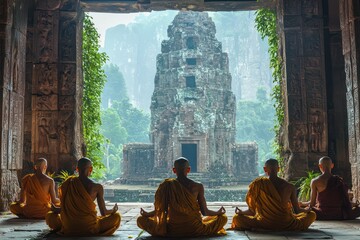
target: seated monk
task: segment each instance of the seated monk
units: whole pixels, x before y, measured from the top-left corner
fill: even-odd
[[[159,185],[155,195],[154,211],[147,212],[141,208],[140,214],[142,215],[137,220],[137,225],[141,228],[148,232],[153,236],[172,237],[191,237],[212,235],[221,234],[227,234],[223,228],[227,221],[224,208],[222,207],[217,211],[209,210],[204,195],[204,188],[202,184],[193,181],[186,177],[190,170],[188,159],[183,158],[179,158],[174,163],[173,172],[177,175],[177,179],[167,179]],[[201,213],[209,217],[202,218]]]
[[[105,202],[103,196],[104,193],[103,186],[92,181],[89,177],[93,169],[91,160],[87,158],[81,158],[77,164],[78,177],[71,176],[63,182],[59,189],[59,193],[61,202],[60,208],[53,207],[51,212],[48,213],[46,217],[46,222],[50,228],[62,235],[67,236],[79,236],[102,235],[111,235],[119,228],[121,219],[120,214],[117,212],[118,208],[116,203],[112,210],[106,209]],[[97,201],[99,209],[102,216],[97,216],[95,198]]]
[[[231,227],[232,229],[243,230],[254,230],[258,229],[265,230],[282,231],[305,230],[315,221],[316,215],[314,212],[309,209],[304,209],[299,207],[297,198],[296,189],[294,185],[277,176],[279,170],[278,161],[274,159],[270,159],[265,162],[264,170],[268,177],[260,177],[254,180],[249,186],[249,190],[246,197],[246,201],[249,207],[247,211],[242,211],[238,208],[236,208]]]
[[[35,161],[34,166],[35,170],[35,174],[29,174],[23,177],[21,184],[20,200],[12,203],[10,206],[10,211],[19,217],[23,218],[27,218],[44,219],[51,207],[51,202],[55,204],[59,204],[60,200],[56,197],[55,190],[55,184],[53,179],[46,175],[47,165],[47,160],[43,158],[40,158]]]
[[[317,216],[317,220],[333,220],[354,219],[360,216],[360,207],[358,206],[353,207],[348,194],[348,188],[343,179],[338,176],[332,174],[332,169],[334,166],[330,157],[325,156],[319,159],[319,167],[322,174],[311,181],[311,193],[310,202],[308,203]]]

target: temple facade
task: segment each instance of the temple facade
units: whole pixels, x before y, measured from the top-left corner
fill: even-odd
[[[257,143],[235,144],[235,124],[236,104],[235,97],[231,89],[231,76],[229,69],[227,53],[222,52],[222,45],[215,37],[216,30],[215,25],[206,12],[180,11],[168,28],[168,40],[162,41],[161,52],[157,57],[157,71],[155,77],[155,87],[152,98],[151,107],[151,127],[150,136],[152,144],[148,146],[141,144],[131,144],[124,147],[125,177],[130,178],[142,178],[150,173],[153,175],[157,173],[171,173],[174,159],[182,156],[189,159],[192,173],[207,173],[220,168],[229,176],[233,176],[235,172],[244,179],[249,181],[257,176]],[[139,161],[143,161],[144,158],[152,161],[148,164],[147,172],[134,172]],[[150,157],[146,157],[131,153],[131,151],[139,151],[147,149]],[[244,163],[248,163],[245,168]]]

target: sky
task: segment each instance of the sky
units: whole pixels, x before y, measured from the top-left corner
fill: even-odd
[[[100,35],[100,43],[101,47],[104,47],[105,35],[106,29],[113,27],[120,24],[128,24],[134,21],[136,16],[137,16],[141,13],[125,13],[121,14],[115,13],[100,13],[90,12],[89,14],[93,19],[93,23],[94,23],[97,30]]]

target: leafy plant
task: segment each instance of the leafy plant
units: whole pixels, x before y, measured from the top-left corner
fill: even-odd
[[[271,95],[274,101],[276,120],[274,128],[275,134],[276,135],[274,144],[273,145],[273,150],[277,156],[278,160],[279,160],[281,169],[283,170],[284,164],[284,159],[282,158],[283,148],[280,138],[281,131],[281,127],[284,121],[284,109],[282,87],[282,67],[283,63],[281,58],[279,54],[279,39],[277,31],[276,11],[271,9],[260,9],[256,11],[256,16],[255,21],[256,27],[260,34],[262,39],[266,38],[268,39],[270,60],[270,66],[273,71],[272,73],[274,86]]]
[[[59,182],[59,186],[61,186],[61,184],[67,180],[71,175],[72,177],[72,174],[69,174],[69,172],[65,170],[61,170],[59,174],[55,175],[54,178],[56,178],[60,180]]]
[[[103,177],[104,167],[102,162],[104,137],[100,132],[101,120],[100,103],[101,105],[101,96],[106,80],[106,76],[104,72],[103,67],[108,58],[106,54],[98,52],[100,48],[99,41],[99,35],[94,25],[90,16],[85,15],[83,27],[83,77],[84,81],[83,92],[82,116],[83,120],[83,134],[86,147],[86,153],[85,155],[93,161],[94,171],[92,176],[97,179]]]
[[[311,188],[311,183],[312,179],[313,179],[320,175],[320,173],[319,172],[307,171],[307,176],[301,178],[294,183],[296,184],[294,185],[299,186],[299,191],[298,198],[302,201],[308,201],[310,200]]]

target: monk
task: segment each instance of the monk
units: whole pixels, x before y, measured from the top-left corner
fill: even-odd
[[[209,210],[204,195],[204,186],[186,177],[190,170],[189,161],[185,158],[179,158],[174,163],[173,172],[177,175],[177,179],[167,179],[160,184],[155,194],[155,201],[154,206],[155,210],[148,212],[141,208],[140,212],[141,216],[137,220],[137,225],[149,233],[153,236],[172,237],[189,237],[204,236],[220,234],[226,234],[224,227],[227,221],[224,206],[217,211]],[[202,219],[202,215],[209,216]]]
[[[274,159],[270,159],[265,162],[264,170],[268,177],[261,177],[256,179],[250,184],[246,199],[249,208],[245,212],[236,207],[231,227],[232,229],[243,230],[261,230],[284,231],[305,230],[315,221],[316,215],[313,211],[299,207],[297,198],[296,189],[294,185],[277,176],[279,169],[278,161]]]
[[[334,165],[330,157],[325,156],[319,159],[319,167],[322,174],[311,181],[311,195],[309,205],[316,214],[317,216],[317,220],[333,220],[354,219],[360,216],[360,206],[355,206],[353,207],[348,194],[348,188],[343,179],[338,176],[332,174],[332,170]]]
[[[21,184],[20,200],[13,202],[10,206],[10,211],[14,214],[21,218],[25,218],[44,219],[51,207],[51,203],[55,204],[59,204],[60,200],[56,197],[54,180],[50,177],[46,175],[47,165],[47,160],[44,158],[39,158],[34,162],[35,174],[29,174],[23,177]]]
[[[77,164],[78,177],[71,176],[63,182],[59,189],[61,204],[60,208],[53,207],[51,212],[48,213],[46,217],[46,222],[51,229],[58,232],[58,234],[66,236],[82,236],[105,235],[111,235],[119,228],[121,219],[120,214],[117,213],[118,207],[116,203],[112,210],[106,209],[104,198],[103,196],[104,192],[103,186],[92,181],[89,177],[93,169],[91,160],[87,158],[81,158]],[[102,216],[97,216],[95,200],[96,198],[101,215]]]

